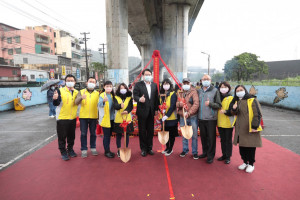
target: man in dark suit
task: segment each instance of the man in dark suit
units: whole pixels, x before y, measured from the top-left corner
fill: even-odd
[[[143,77],[143,81],[138,82],[134,87],[133,94],[134,99],[137,103],[137,109],[136,114],[138,118],[139,137],[141,152],[142,150],[141,154],[144,158],[148,154],[153,155],[154,153],[152,150],[153,143],[154,127],[154,117],[158,110],[159,101],[157,84],[152,82],[152,70],[147,69],[142,72]]]

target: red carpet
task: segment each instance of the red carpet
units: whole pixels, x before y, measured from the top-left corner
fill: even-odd
[[[41,199],[45,200],[76,199],[118,199],[129,200],[142,199],[163,200],[172,197],[167,177],[164,158],[162,154],[156,152],[155,156],[140,157],[138,138],[130,138],[130,147],[132,151],[132,157],[128,164],[122,163],[119,158],[109,159],[103,156],[102,138],[97,138],[97,148],[101,155],[95,156],[89,154],[89,158],[81,159],[80,154],[80,143],[79,130],[77,130],[75,149],[79,156],[66,162],[61,160],[57,147],[57,139],[53,142],[0,173],[0,200],[12,200],[16,199],[29,200]],[[300,199],[300,156],[265,139],[263,141],[264,148],[258,148],[254,172],[250,174],[238,170],[237,166],[242,163],[237,149],[235,145],[231,164],[227,165],[216,160],[210,165],[205,163],[205,159],[193,160],[190,154],[183,159],[178,156],[182,149],[181,138],[176,138],[174,153],[166,159],[169,170],[169,178],[175,198],[179,200],[196,199],[278,199]],[[154,150],[161,150],[161,146],[155,136],[154,141]],[[220,156],[220,143],[218,138],[216,157]],[[111,142],[112,151],[116,152],[115,138]],[[199,138],[199,153],[201,153],[201,143]]]

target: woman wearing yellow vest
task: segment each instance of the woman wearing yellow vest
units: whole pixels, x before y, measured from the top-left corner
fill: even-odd
[[[234,123],[235,127],[234,143],[236,146],[239,142],[239,149],[240,153],[243,163],[237,168],[241,170],[246,170],[247,173],[252,173],[254,169],[255,155],[256,147],[262,147],[262,143],[260,131],[262,131],[260,124],[261,119],[262,115],[260,110],[260,105],[255,96],[250,95],[246,89],[243,85],[238,85],[235,89],[234,95],[234,99],[231,104],[230,109],[232,106],[232,113],[236,115],[236,119]]]
[[[178,123],[176,109],[177,94],[174,92],[173,85],[169,79],[165,79],[162,83],[160,89],[160,94],[166,94],[166,98],[165,96],[161,96],[160,99],[160,104],[161,104],[166,101],[166,110],[164,111],[165,115],[166,116],[162,117],[162,121],[165,122],[165,131],[169,131],[169,140],[166,144],[166,148],[162,153],[166,155],[167,156],[171,155],[173,151],[173,147],[175,142],[175,137],[179,136],[178,135]]]
[[[121,83],[118,87],[116,91],[116,95],[114,99],[114,108],[116,111],[114,125],[113,132],[117,133],[116,143],[118,150],[117,154],[119,158],[120,157],[120,153],[119,149],[121,148],[121,141],[122,135],[124,132],[123,128],[119,125],[124,122],[123,121],[124,119],[128,123],[126,131],[126,147],[128,147],[129,141],[129,133],[133,133],[134,129],[131,116],[131,112],[133,108],[132,93],[128,88],[125,83]]]
[[[94,89],[96,85],[97,80],[93,77],[90,77],[87,82],[87,88],[80,90],[75,100],[75,104],[77,105],[81,104],[79,115],[80,124],[81,136],[81,157],[83,158],[87,157],[87,135],[88,129],[89,127],[90,137],[90,148],[92,155],[96,156],[98,153],[96,150],[96,128],[98,116],[98,110],[99,92]]]
[[[222,107],[218,112],[217,124],[221,139],[221,144],[222,156],[218,158],[218,161],[222,161],[225,160],[225,164],[229,164],[230,162],[230,158],[232,155],[232,134],[233,130],[232,125],[229,118],[232,115],[230,109],[229,111],[229,106],[233,98],[234,97],[230,95],[231,88],[230,84],[225,81],[220,83],[219,88],[222,105]]]
[[[99,98],[98,108],[99,112],[99,123],[102,127],[104,135],[103,142],[103,144],[105,152],[105,156],[109,158],[114,158],[115,154],[110,151],[110,140],[112,133],[112,129],[114,125],[114,110],[113,105],[114,93],[112,83],[111,81],[105,81],[104,86]]]

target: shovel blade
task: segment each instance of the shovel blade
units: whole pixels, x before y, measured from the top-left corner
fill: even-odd
[[[193,131],[192,126],[188,126],[186,125],[182,127],[181,128],[181,132],[184,138],[189,139],[193,136]]]
[[[158,139],[161,144],[164,145],[169,141],[169,131],[159,131],[158,134]]]
[[[130,160],[131,156],[131,149],[129,148],[121,148],[120,151],[120,159],[125,163],[126,163]]]

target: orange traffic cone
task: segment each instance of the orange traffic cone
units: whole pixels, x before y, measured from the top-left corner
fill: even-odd
[[[77,117],[76,120],[76,127],[79,127],[80,125],[79,117]]]

